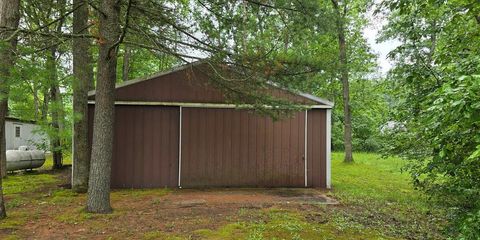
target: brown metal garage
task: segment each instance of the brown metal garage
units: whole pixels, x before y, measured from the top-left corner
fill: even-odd
[[[271,94],[307,105],[309,110],[298,112],[288,118],[277,121],[244,109],[236,109],[234,105],[226,103],[223,93],[208,84],[208,77],[195,63],[180,67],[172,71],[143,79],[133,80],[117,85],[116,92],[114,153],[111,184],[113,188],[191,187],[313,187],[330,188],[330,131],[332,103],[307,94],[295,94],[275,88]],[[95,100],[95,91],[90,93],[89,110],[89,130],[91,139]]]

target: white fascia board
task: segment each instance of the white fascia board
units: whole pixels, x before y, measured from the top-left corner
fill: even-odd
[[[331,113],[332,109],[327,109],[326,112],[326,187],[327,189],[331,189]]]
[[[181,188],[181,178],[182,160],[182,106],[180,106],[179,109],[179,132],[178,153],[178,187]]]
[[[305,110],[304,131],[304,179],[305,177],[304,181],[305,187],[308,187],[308,110]]]
[[[196,108],[255,108],[251,105],[247,104],[235,105],[237,104],[212,103],[199,103],[177,102],[161,102],[139,101],[115,101],[115,105],[129,105],[152,106],[178,106]],[[309,109],[331,109],[331,106],[323,105],[306,105],[305,107]],[[90,100],[88,104],[94,105],[96,101]],[[271,106],[265,106],[268,107],[273,107]]]

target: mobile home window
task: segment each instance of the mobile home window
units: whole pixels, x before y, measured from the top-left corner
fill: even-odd
[[[16,126],[15,129],[15,137],[20,137],[20,133],[21,131],[20,126]]]

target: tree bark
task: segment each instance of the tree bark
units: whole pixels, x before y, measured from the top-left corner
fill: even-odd
[[[5,119],[8,109],[9,78],[11,77],[11,70],[14,66],[14,62],[16,54],[17,37],[14,35],[14,31],[7,30],[9,31],[0,31],[0,127],[0,140],[1,144],[0,149],[0,171],[2,174],[5,172],[6,162],[5,127]],[[19,11],[19,0],[2,0],[0,3],[0,28],[13,29],[18,29],[19,21],[20,16]],[[0,219],[6,218],[6,212],[4,203],[3,192],[2,177],[0,177]]]
[[[53,137],[51,141],[53,157],[53,164],[52,169],[61,169],[63,166],[63,155],[62,134],[64,130],[64,123],[65,119],[64,108],[61,94],[59,84],[59,80],[57,70],[57,63],[58,45],[53,45],[50,49],[50,53],[49,58],[46,59],[51,61],[49,65],[51,75],[49,80],[51,81],[50,90],[51,100],[53,103],[53,107],[50,108],[51,110],[52,128],[54,129],[54,133]],[[64,14],[66,10],[66,1],[64,0],[57,1],[60,16]],[[57,22],[55,33],[60,35],[62,32],[62,28],[66,19],[64,17]]]
[[[125,46],[123,59],[122,72],[122,78],[123,82],[127,81],[129,80],[130,64],[131,50],[129,46]]]
[[[110,204],[110,187],[111,165],[113,150],[113,139],[115,87],[118,45],[121,40],[120,25],[119,23],[120,1],[116,0],[104,0],[100,2],[99,27],[99,51],[97,81],[95,103],[92,149],[90,175],[88,188],[87,211],[95,213],[110,213],[112,210]]]
[[[38,120],[39,110],[39,103],[38,90],[35,83],[32,83],[32,91],[34,102],[34,107],[35,111],[34,116],[34,120],[36,121]]]
[[[81,193],[87,192],[90,166],[90,161],[88,139],[88,92],[93,81],[93,72],[92,57],[90,51],[90,47],[91,41],[87,38],[74,38],[72,47],[73,51],[73,70],[74,76],[73,85],[73,108],[74,114],[73,147],[72,185],[73,191]],[[78,8],[73,14],[73,34],[88,34],[88,20],[89,14],[88,5],[85,0],[73,0],[73,8]]]
[[[48,92],[48,88],[44,87],[42,87],[43,100],[41,108],[41,120],[46,123],[47,122],[48,110],[49,109],[48,106],[50,99],[49,95],[51,95]]]
[[[340,79],[342,83],[343,96],[344,118],[344,145],[345,155],[344,162],[349,163],[353,162],[352,145],[352,136],[351,113],[350,107],[349,84],[349,71],[348,66],[347,45],[345,35],[345,27],[344,20],[346,16],[347,10],[346,3],[343,3],[343,13],[341,13],[339,4],[337,0],[331,0],[336,13],[336,20],[338,40],[339,52]]]
[[[2,152],[0,154],[1,163],[0,164],[0,178],[3,178],[7,176],[6,159],[6,137],[4,137],[0,140],[1,147],[0,148]],[[7,98],[4,104],[1,100],[0,102],[1,106],[0,105],[1,110],[0,111],[3,116],[8,116],[8,98]],[[5,136],[5,121],[1,122],[0,123],[0,134],[3,136]],[[3,95],[3,94],[4,93],[0,94]]]
[[[62,106],[63,106],[59,90],[58,84],[58,80],[56,58],[56,54],[57,50],[56,47],[52,47],[47,58],[48,63],[47,64],[50,73],[49,80],[51,82],[50,87],[50,99],[53,104],[50,108],[51,114],[51,126],[53,129],[53,135],[50,136],[50,141],[52,154],[53,164],[52,169],[62,169],[62,158],[61,131],[60,126]]]

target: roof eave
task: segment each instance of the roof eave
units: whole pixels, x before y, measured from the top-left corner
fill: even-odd
[[[334,103],[325,99],[321,98],[318,97],[307,93],[300,92],[296,94],[306,98],[319,103],[328,106],[333,107],[334,105]]]

